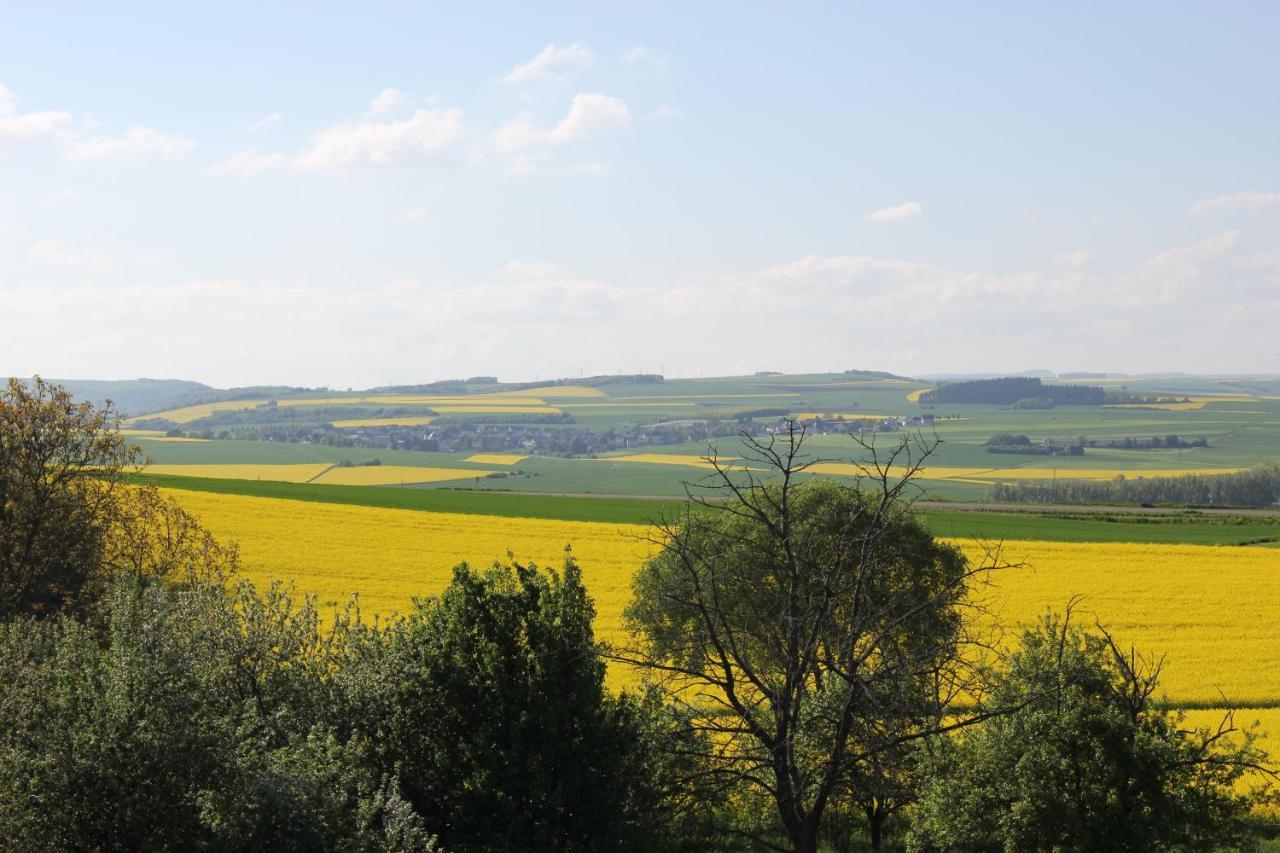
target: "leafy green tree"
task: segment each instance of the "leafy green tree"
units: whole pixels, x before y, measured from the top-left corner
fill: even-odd
[[[349,707],[366,709],[369,741],[379,745],[384,768],[394,768],[406,797],[449,850],[662,850],[673,804],[649,751],[655,738],[667,737],[668,728],[655,721],[655,708],[634,697],[613,697],[604,688],[604,665],[598,654],[591,626],[594,610],[574,560],[566,558],[562,574],[544,573],[532,566],[498,566],[481,573],[461,564],[442,596],[420,602],[406,620],[372,641],[385,647],[382,652],[348,651],[357,657],[380,658],[361,685],[376,695],[345,699]],[[378,698],[384,686],[394,691]]]
[[[1238,731],[1230,713],[1215,730],[1187,730],[1179,714],[1164,710],[1154,701],[1161,664],[1122,650],[1105,631],[1085,632],[1060,619],[1048,618],[1026,634],[995,687],[994,700],[1020,709],[970,730],[945,749],[936,750],[934,764],[925,770],[930,780],[914,813],[909,848],[919,851],[964,850],[1045,850],[1078,851],[1216,850],[1250,846],[1248,814],[1264,794],[1238,792],[1235,785],[1247,771],[1269,773],[1251,730]]]
[[[316,619],[309,603],[299,607],[276,589],[261,598],[246,583],[233,598],[216,585],[173,586],[121,576],[102,603],[103,625],[86,624],[64,615],[40,621],[19,617],[0,627],[0,837],[11,850],[257,850],[428,851],[433,846],[424,826],[388,779],[372,771],[365,743],[339,740],[314,720],[325,666],[315,655]]]
[[[0,396],[0,621],[18,614],[44,616],[64,610],[87,612],[101,590],[104,519],[109,516],[117,487],[128,465],[138,460],[138,448],[128,445],[115,428],[115,413],[108,407],[96,410],[90,403],[76,403],[70,393],[37,377],[28,383],[11,378]]]
[[[141,461],[139,448],[128,443],[116,427],[116,414],[109,404],[98,410],[88,403],[77,403],[65,389],[36,378],[27,383],[12,379],[0,396],[0,621],[24,614],[44,618],[63,611],[82,618],[92,615],[112,576],[120,574],[187,581],[223,579],[234,573],[239,560],[235,548],[219,544],[195,519],[151,485],[141,486],[127,482],[134,466]]]
[[[947,696],[962,675],[963,604],[969,579],[987,567],[971,565],[956,548],[934,540],[912,514],[904,497],[916,469],[932,449],[909,437],[867,471],[875,489],[863,490],[826,481],[798,482],[810,462],[803,453],[804,429],[793,425],[788,437],[763,442],[744,436],[744,452],[755,469],[769,470],[772,480],[765,482],[712,460],[724,501],[705,500],[655,537],[662,550],[635,576],[633,601],[626,612],[636,640],[614,657],[639,668],[710,737],[704,768],[738,798],[765,797],[773,805],[782,840],[748,827],[759,843],[802,851],[815,851],[826,833],[827,813],[861,807],[867,809],[870,837],[878,844],[884,817],[905,801],[905,746],[969,719],[943,720]]]

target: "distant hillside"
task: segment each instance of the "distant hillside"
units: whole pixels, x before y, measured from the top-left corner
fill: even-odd
[[[179,405],[181,401],[194,394],[212,392],[211,387],[199,382],[173,379],[153,379],[142,378],[133,380],[100,380],[56,379],[52,381],[67,388],[77,398],[101,405],[109,398],[124,415],[161,410]]]

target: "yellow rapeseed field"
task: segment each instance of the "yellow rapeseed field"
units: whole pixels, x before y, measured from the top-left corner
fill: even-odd
[[[417,426],[430,424],[435,418],[424,415],[423,417],[398,417],[353,419],[332,420],[332,426],[339,429],[393,426]]]
[[[376,465],[375,466],[331,467],[312,481],[317,484],[332,485],[361,485],[368,486],[424,483],[487,477],[492,471],[431,467]]]
[[[1270,755],[1273,762],[1280,759],[1280,708],[1266,708],[1248,707],[1234,709],[1233,724],[1237,729],[1250,729],[1261,738],[1257,744]],[[1184,728],[1205,728],[1215,732],[1227,713],[1225,708],[1196,709],[1185,712]],[[1260,773],[1252,772],[1246,774],[1235,786],[1242,791],[1253,789],[1275,789],[1277,783]],[[1275,820],[1280,817],[1280,805],[1267,805],[1258,809],[1258,813]]]
[[[911,391],[906,396],[907,401],[915,403],[919,401],[920,397],[925,393],[933,389],[930,388],[923,388]]]
[[[1096,618],[1122,642],[1134,644],[1139,651],[1167,655],[1164,688],[1174,701],[1200,704],[1261,705],[1280,701],[1280,549],[1218,546],[1011,541],[1005,544],[1005,558],[1032,566],[999,573],[986,596],[994,613],[1006,622],[1027,621],[1051,607],[1061,610],[1074,595],[1083,595],[1076,609],[1077,618],[1091,626]],[[961,542],[973,554],[977,543]]]
[[[1280,699],[1280,549],[1214,546],[1017,541],[1005,544],[1005,558],[1032,564],[998,573],[977,594],[1003,625],[1031,622],[1051,608],[1061,610],[1073,596],[1081,595],[1074,617],[1085,625],[1098,618],[1123,642],[1146,652],[1167,655],[1164,687],[1172,701],[1192,704],[1269,705]],[[643,526],[461,515],[177,491],[171,493],[221,538],[240,542],[247,576],[258,583],[281,577],[332,605],[359,591],[367,613],[403,610],[412,597],[436,593],[448,582],[452,566],[464,559],[484,565],[512,550],[517,559],[558,566],[564,545],[572,543],[598,611],[597,630],[601,639],[619,640],[633,573],[654,550]],[[974,559],[984,553],[981,543],[963,539],[957,543]]]
[[[490,453],[480,453],[467,457],[464,461],[472,463],[506,465],[516,464],[529,457],[527,455]]]
[[[258,584],[278,578],[296,583],[298,591],[317,594],[320,603],[331,607],[344,603],[353,592],[359,592],[364,613],[403,611],[414,597],[439,593],[450,580],[453,566],[464,560],[483,567],[512,552],[516,559],[559,568],[566,545],[571,544],[598,609],[597,630],[601,637],[617,639],[622,633],[621,612],[630,596],[630,577],[653,550],[643,539],[647,529],[632,525],[450,514],[170,490],[169,494],[200,519],[220,539],[239,542],[246,576]]]
[[[131,424],[141,420],[156,418],[162,418],[180,424],[187,423],[210,416],[216,412],[245,410],[255,408],[268,401],[260,400],[241,400],[225,401],[195,405],[144,415],[129,419],[126,424]]]
[[[144,468],[144,473],[219,479],[265,480],[300,483],[308,482],[331,467],[331,463],[301,463],[297,464],[152,464]]]

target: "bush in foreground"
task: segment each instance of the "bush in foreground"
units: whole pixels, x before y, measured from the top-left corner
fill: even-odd
[[[994,702],[1014,710],[937,747],[913,819],[909,848],[918,851],[963,850],[1216,850],[1248,847],[1252,840],[1249,813],[1266,795],[1237,790],[1237,783],[1251,770],[1265,771],[1252,732],[1235,730],[1230,714],[1216,731],[1184,730],[1179,714],[1163,710],[1154,702],[1160,667],[1120,648],[1107,633],[1079,631],[1063,620],[1048,619],[1023,635],[1022,644],[995,686]]]

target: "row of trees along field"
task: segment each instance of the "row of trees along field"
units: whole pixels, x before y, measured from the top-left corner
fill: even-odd
[[[160,493],[128,484],[126,470],[138,456],[111,426],[111,413],[76,403],[62,390],[37,381],[0,394],[0,836],[12,850],[664,851],[843,850],[889,845],[917,850],[1212,850],[1249,845],[1260,829],[1252,815],[1266,794],[1236,788],[1246,770],[1267,771],[1261,750],[1228,716],[1214,731],[1193,731],[1153,702],[1159,671],[1100,631],[1078,628],[1067,612],[1028,629],[1007,658],[976,655],[990,640],[975,633],[973,585],[1005,566],[997,550],[977,566],[921,528],[890,465],[917,467],[931,448],[900,444],[871,490],[795,481],[804,468],[802,429],[773,442],[749,442],[747,455],[774,470],[769,482],[746,481],[719,467],[722,497],[658,525],[658,555],[637,571],[627,645],[602,649],[593,638],[593,606],[571,556],[557,573],[525,565],[459,566],[448,589],[389,619],[366,619],[355,602],[323,622],[313,600],[234,581],[240,558]],[[605,661],[637,667],[636,688],[615,694],[604,685]]]
[[[993,485],[991,496],[995,501],[1129,504],[1268,507],[1280,504],[1280,464],[1264,463],[1243,471],[1224,474],[1193,474],[1131,478],[1121,475],[1109,480],[1072,480],[1065,471],[1063,478],[1051,480],[1031,480]]]

